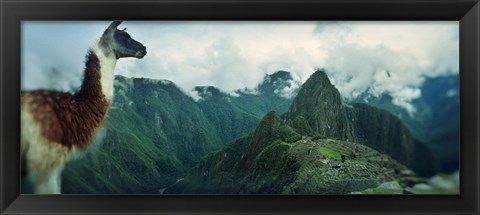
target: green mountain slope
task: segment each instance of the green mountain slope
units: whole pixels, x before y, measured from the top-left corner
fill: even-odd
[[[353,104],[353,108],[350,108],[349,111],[352,116],[352,123],[355,129],[355,135],[358,139],[358,142],[362,143],[372,148],[387,154],[403,164],[416,171],[418,175],[429,176],[435,173],[434,162],[433,156],[429,148],[423,143],[411,136],[409,131],[402,121],[387,111],[364,104]]]
[[[412,105],[417,110],[410,115],[405,109],[394,104],[393,99],[389,94],[385,93],[377,97],[370,94],[368,90],[353,101],[355,102],[368,104],[386,110],[401,119],[414,137],[426,143],[433,153],[436,162],[437,170],[444,172],[452,172],[459,169],[459,139],[460,135],[459,122],[459,74],[430,78],[426,78],[420,89],[422,96],[412,101]]]
[[[324,71],[316,71],[303,85],[287,113],[280,117],[274,111],[267,114],[253,133],[228,145],[223,149],[206,157],[183,180],[166,189],[167,193],[292,193],[339,194],[348,193],[378,186],[382,183],[398,179],[412,172],[406,167],[413,168],[419,175],[432,175],[431,152],[420,142],[411,137],[408,130],[397,117],[387,112],[367,105],[357,104],[350,106],[343,104],[340,94],[330,82]],[[234,153],[232,149],[239,150]]]
[[[319,70],[312,74],[310,78],[303,84],[301,89],[285,116],[287,123],[298,132],[303,135],[316,136],[323,138],[331,138],[353,142],[361,143],[374,149],[387,154],[408,167],[413,168],[418,174],[425,175],[430,175],[434,173],[433,165],[431,165],[432,157],[425,145],[411,136],[409,130],[403,125],[402,121],[392,114],[386,111],[364,104],[344,104],[341,96],[338,91],[330,82],[327,75],[324,71]]]
[[[244,111],[232,102],[232,98],[228,95],[219,91],[219,90],[213,87],[196,87],[195,89],[202,98],[202,99],[197,102],[198,107],[200,108],[207,119],[211,122],[215,129],[216,133],[220,136],[222,143],[226,143],[245,135],[258,125],[259,120],[257,115]]]
[[[201,161],[184,179],[167,189],[165,193],[208,193],[283,194],[345,194],[366,189],[410,174],[407,168],[389,157],[361,144],[331,139],[318,139],[307,137],[303,138],[286,125],[280,117],[273,112],[266,115],[253,135],[242,138],[225,146],[223,150],[211,154]]]
[[[295,97],[286,97],[281,89],[294,89],[292,96],[296,94],[293,80],[287,72],[279,72],[266,76],[255,92],[237,91],[235,95],[226,94],[213,87],[196,87],[200,100],[194,101],[171,82],[138,78],[115,77],[115,98],[106,122],[104,135],[97,146],[92,148],[81,158],[68,164],[64,172],[62,188],[64,193],[288,193],[305,193],[338,194],[366,190],[390,181],[412,176],[410,168],[420,175],[430,175],[435,170],[431,167],[432,157],[430,151],[425,145],[411,136],[408,130],[398,118],[388,112],[363,104],[345,104],[337,89],[331,84],[324,71],[316,71],[303,85]],[[277,114],[271,110],[279,111],[282,115]]]
[[[128,78],[121,76],[115,76],[115,97],[111,108],[108,113],[103,136],[98,140],[98,144],[92,148],[80,158],[68,164],[62,176],[63,183],[62,188],[62,193],[158,193],[161,189],[173,184],[180,178],[184,177],[188,169],[196,165],[202,157],[213,151],[217,150],[226,143],[243,136],[253,130],[265,113],[263,108],[257,108],[249,109],[247,105],[277,109],[283,109],[290,104],[291,100],[277,95],[273,91],[252,95],[245,98],[246,94],[234,97],[224,93],[212,87],[197,87],[196,89],[202,99],[196,102],[180,90],[174,83],[164,80],[156,80],[140,78]],[[269,82],[262,82],[259,87],[274,89],[273,84]],[[275,102],[268,103],[267,97],[275,98]],[[290,75],[275,79],[282,80]],[[275,73],[265,78],[277,75]]]
[[[115,100],[108,114],[105,127],[106,133],[101,145],[91,150],[81,159],[71,162],[66,168],[63,175],[63,193],[155,193],[161,188],[173,183],[184,174],[186,169],[196,164],[205,154],[219,148],[222,143],[212,124],[204,115],[193,100],[181,92],[173,83],[156,81],[145,79],[131,79],[123,77],[116,77],[115,86],[116,95]]]

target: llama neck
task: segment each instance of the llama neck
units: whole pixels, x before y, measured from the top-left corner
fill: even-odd
[[[116,65],[117,59],[111,50],[107,50],[98,44],[97,46],[94,50],[94,52],[97,56],[99,58],[101,74],[100,81],[103,93],[108,102],[111,102],[113,98],[114,86],[113,87],[114,75],[114,70]]]
[[[86,66],[81,91],[90,97],[102,96],[110,103],[113,98],[113,91],[114,71],[117,60],[115,56],[112,52],[107,50],[99,45],[95,45],[89,52],[87,56]]]

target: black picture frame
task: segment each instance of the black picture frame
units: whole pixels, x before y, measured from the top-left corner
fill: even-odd
[[[478,0],[323,0],[176,0],[61,0],[0,0],[0,57],[0,168],[0,214],[191,214],[221,214],[225,213],[244,214],[334,214],[479,214],[480,153],[479,149],[480,73],[480,5]],[[460,21],[460,86],[461,130],[460,159],[460,195],[419,195],[327,196],[305,195],[294,196],[278,195],[20,195],[19,123],[20,59],[20,21],[26,20],[129,20],[456,20]]]

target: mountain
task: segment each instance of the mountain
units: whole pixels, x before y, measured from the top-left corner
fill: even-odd
[[[205,116],[195,102],[171,82],[137,78],[128,78],[117,76],[114,85],[116,95],[112,106],[108,113],[105,128],[105,136],[98,147],[92,149],[81,158],[68,164],[63,174],[62,192],[67,193],[158,193],[158,189],[167,186],[183,176],[188,168],[193,166],[206,154],[221,147],[222,143],[213,125]]]
[[[323,71],[316,71],[300,88],[288,72],[280,71],[266,76],[255,90],[241,90],[227,94],[212,86],[200,86],[194,88],[200,99],[195,100],[188,96],[171,81],[117,76],[115,80],[115,98],[97,144],[79,159],[69,163],[63,173],[62,192],[67,193],[231,193],[348,193],[369,189],[390,181],[414,177],[412,170],[421,176],[432,174],[432,157],[428,148],[420,141],[412,137],[400,119],[386,111],[364,104],[347,104]]]
[[[430,147],[439,162],[439,170],[445,172],[453,172],[459,170],[459,157],[460,135],[460,121],[459,74],[455,75],[441,76],[427,79],[422,88],[422,99],[428,106],[431,111],[426,121],[427,138],[426,142]]]
[[[360,104],[345,104],[338,90],[331,83],[328,77],[324,71],[319,70],[312,74],[310,78],[304,83],[300,91],[285,116],[289,125],[302,135],[315,136],[361,143],[374,149],[389,155],[403,164],[411,168],[422,174],[429,174],[433,173],[427,163],[431,162],[429,153],[421,153],[417,158],[416,151],[424,152],[429,150],[422,143],[411,136],[409,131],[404,125],[400,119],[388,112],[368,105]]]
[[[411,136],[409,131],[402,121],[387,111],[363,104],[353,104],[353,107],[349,109],[356,136],[359,142],[389,155],[401,163],[416,171],[417,174],[424,176],[429,176],[435,173],[434,162],[433,156],[429,148],[422,142]]]
[[[259,121],[264,115],[270,111],[275,111],[281,113],[286,112],[289,108],[292,101],[298,92],[301,83],[294,80],[289,72],[283,71],[278,71],[274,73],[265,75],[263,82],[260,83],[253,92],[246,90],[238,90],[235,92],[238,96],[231,97],[231,101],[240,109],[257,117]]]
[[[319,139],[308,137],[302,137],[287,125],[283,121],[275,112],[267,114],[253,134],[240,139],[225,146],[221,151],[211,154],[205,158],[183,179],[174,185],[166,189],[165,193],[220,193],[257,194],[345,194],[377,186],[384,182],[404,177],[411,177],[411,172],[406,167],[388,156],[361,144],[331,139]]]
[[[378,96],[373,96],[368,89],[356,98],[350,101],[350,103],[358,103],[367,104],[374,107],[390,112],[401,120],[409,130],[412,135],[419,140],[426,141],[428,132],[426,125],[427,116],[431,115],[430,108],[420,99],[416,99],[411,102],[416,111],[413,115],[404,108],[397,105],[393,103],[393,97],[387,93],[383,93]]]
[[[202,99],[197,102],[197,106],[201,109],[206,118],[211,122],[215,129],[215,131],[220,137],[222,143],[226,143],[249,133],[259,122],[258,116],[239,107],[234,103],[232,101],[232,97],[227,94],[221,92],[217,89],[213,87],[196,87],[195,89],[202,98]]]
[[[197,103],[199,107],[208,119],[212,122],[221,138],[223,143],[227,143],[247,134],[251,132],[258,124],[263,116],[270,111],[274,111],[283,112],[287,111],[294,97],[287,97],[282,93],[285,88],[294,89],[289,96],[296,95],[297,88],[294,87],[300,83],[294,81],[290,73],[285,71],[278,71],[271,74],[266,74],[263,80],[253,91],[243,90],[237,90],[233,95],[222,92],[218,89],[212,86],[200,86],[193,88],[201,98]]]
[[[206,157],[179,182],[166,189],[165,193],[271,193],[336,194],[340,194],[363,190],[380,185],[381,183],[411,175],[409,168],[413,168],[419,175],[432,175],[430,151],[419,141],[411,137],[408,130],[397,117],[385,111],[363,104],[348,105],[343,103],[342,98],[338,91],[330,82],[324,71],[316,71],[303,85],[287,112],[281,116],[273,112],[266,114],[253,133],[227,145],[221,150]]]
[[[250,133],[258,124],[262,116],[266,114],[268,109],[286,110],[291,103],[291,99],[283,97],[274,92],[284,85],[275,86],[275,83],[291,80],[291,75],[281,72],[265,76],[265,80],[257,88],[260,93],[250,94],[239,91],[239,95],[234,96],[224,93],[213,87],[195,87],[201,100],[195,101],[184,93],[172,82],[165,80],[157,80],[142,78],[129,78],[116,75],[114,84],[115,96],[112,106],[108,113],[106,122],[97,143],[84,154],[81,158],[68,163],[62,176],[62,193],[157,193],[163,188],[175,183],[179,178],[183,178],[188,170],[196,165],[207,154],[221,148],[224,144]]]
[[[347,107],[343,104],[342,97],[339,92],[331,83],[326,74],[322,71],[317,71],[303,84],[301,89],[295,98],[288,112],[286,113],[285,118],[289,121],[291,126],[295,128],[300,134],[313,136],[317,135],[326,138],[332,138],[342,140],[346,140],[355,141],[354,129],[350,123],[347,113]]]
[[[421,88],[421,96],[411,102],[416,111],[413,115],[408,113],[405,109],[398,106],[393,103],[393,99],[389,94],[385,93],[377,97],[373,96],[367,91],[366,91],[352,102],[363,103],[382,109],[386,110],[400,118],[415,138],[425,142],[432,151],[434,157],[437,162],[437,170],[444,172],[452,172],[459,169],[459,139],[460,135],[459,126],[459,74],[449,75],[427,78]]]
[[[293,89],[290,96],[297,95],[294,86],[300,84],[294,81],[290,73],[283,71],[278,71],[271,74],[266,74],[263,80],[253,91],[243,90],[237,90],[233,95],[222,92],[218,89],[212,86],[200,86],[193,88],[201,98],[197,103],[199,107],[208,119],[212,122],[221,138],[223,143],[227,143],[247,134],[251,132],[258,124],[263,116],[270,111],[274,111],[283,112],[287,111],[294,97],[285,97],[282,90],[286,88]]]

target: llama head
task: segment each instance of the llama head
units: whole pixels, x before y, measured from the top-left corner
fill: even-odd
[[[117,59],[121,58],[130,57],[143,58],[146,54],[146,47],[139,42],[131,38],[129,34],[125,30],[127,29],[119,30],[117,28],[123,21],[114,21],[105,31],[102,36],[100,40],[100,44],[109,52],[114,54]]]

